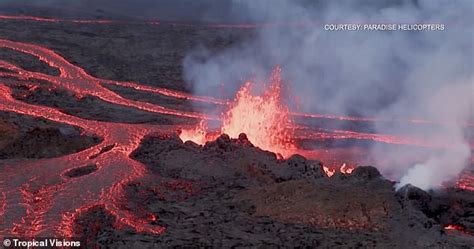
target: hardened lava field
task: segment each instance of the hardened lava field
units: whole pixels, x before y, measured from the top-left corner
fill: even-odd
[[[375,162],[366,155],[371,144],[407,147],[427,153],[440,147],[408,134],[381,134],[372,132],[368,127],[374,122],[395,122],[429,129],[441,125],[422,120],[384,120],[291,111],[279,101],[279,66],[270,75],[270,90],[261,96],[250,94],[251,82],[240,89],[233,100],[191,95],[191,85],[183,83],[181,63],[188,51],[199,44],[204,44],[216,51],[253,37],[256,30],[268,26],[247,24],[219,24],[91,19],[67,19],[5,14],[0,16],[0,218],[0,237],[46,237],[79,238],[89,247],[142,248],[157,246],[208,247],[271,247],[390,248],[467,248],[474,243],[474,185],[472,165],[454,182],[435,192],[426,192],[410,185],[394,191],[394,182],[371,165]],[[224,115],[201,113],[199,106],[222,108]],[[261,130],[249,130],[262,123],[273,124]],[[221,124],[220,129],[208,128],[212,122]],[[241,124],[245,119],[257,122]]]

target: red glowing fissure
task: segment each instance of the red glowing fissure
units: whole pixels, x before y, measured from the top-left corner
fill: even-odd
[[[153,214],[137,215],[129,210],[121,208],[121,199],[124,194],[124,186],[133,181],[142,179],[146,174],[145,166],[128,156],[138,147],[143,137],[153,133],[170,134],[183,127],[160,125],[113,123],[84,119],[64,113],[55,108],[29,104],[13,98],[12,92],[5,81],[0,81],[0,110],[46,119],[82,128],[85,134],[99,136],[104,140],[99,144],[74,154],[49,159],[33,160],[15,160],[15,164],[8,160],[4,160],[0,180],[2,192],[0,196],[0,234],[7,236],[35,237],[40,236],[73,236],[75,218],[94,207],[101,207],[115,217],[117,229],[123,226],[130,227],[140,232],[159,234],[165,231],[165,227],[155,225],[150,222],[157,219]],[[199,126],[181,133],[183,140],[191,139],[198,134],[204,135],[196,142],[203,143],[209,140],[205,120],[222,120],[221,132],[236,136],[242,132],[246,132],[250,140],[258,146],[287,156],[296,152],[306,153],[296,148],[294,141],[299,136],[314,140],[335,139],[362,139],[395,144],[425,145],[415,139],[377,134],[367,134],[350,131],[314,131],[308,127],[296,125],[291,120],[292,113],[282,103],[280,98],[281,84],[279,73],[281,69],[277,68],[270,80],[269,88],[261,95],[251,95],[252,84],[248,83],[239,91],[234,101],[225,101],[209,97],[197,96],[161,88],[146,86],[131,82],[121,82],[96,78],[88,74],[81,68],[70,63],[54,51],[37,45],[0,39],[0,47],[14,50],[34,56],[60,71],[59,77],[26,70],[5,61],[0,61],[0,67],[11,72],[0,72],[0,77],[16,78],[23,81],[34,80],[44,80],[52,83],[54,87],[65,89],[77,96],[93,96],[110,103],[155,113],[165,114],[202,120]],[[200,113],[180,111],[149,103],[127,99],[101,85],[110,84],[128,87],[136,90],[177,98],[229,106],[221,118]],[[94,172],[86,176],[75,178],[64,177],[66,171],[89,164],[95,164],[99,168]],[[474,190],[474,179],[470,176],[466,176],[458,182],[458,187],[470,190]],[[335,164],[341,173],[350,173],[354,167],[349,160],[346,165],[338,160]],[[344,120],[348,117],[329,116],[314,114],[293,114],[313,118],[328,118]],[[333,151],[307,151],[306,155],[334,157]],[[92,157],[111,144],[115,144],[113,148],[97,157]],[[20,18],[0,16],[0,19],[24,19]],[[43,19],[24,18],[28,20],[47,21]]]
[[[474,236],[474,234],[470,232],[467,232],[465,227],[461,225],[455,224],[448,224],[443,226],[443,228],[448,232],[458,232],[462,234],[464,234],[470,236]]]

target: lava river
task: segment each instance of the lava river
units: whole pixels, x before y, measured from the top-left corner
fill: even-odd
[[[99,206],[115,217],[117,227],[126,226],[145,233],[159,234],[165,231],[165,227],[151,224],[146,214],[138,214],[122,207],[121,202],[124,195],[124,186],[128,183],[146,176],[146,167],[128,156],[137,149],[142,139],[152,133],[173,134],[180,130],[189,131],[189,127],[173,125],[131,124],[89,120],[61,112],[59,109],[26,103],[14,98],[11,87],[17,82],[27,82],[35,80],[47,81],[56,88],[68,91],[78,98],[91,96],[112,104],[141,110],[149,112],[183,117],[205,122],[209,120],[222,121],[222,117],[187,111],[177,110],[150,103],[128,99],[103,86],[116,85],[148,93],[192,101],[229,106],[228,116],[224,117],[222,132],[229,132],[233,136],[242,131],[248,133],[251,141],[254,136],[250,130],[236,128],[231,118],[238,105],[238,100],[249,97],[244,89],[237,101],[223,100],[202,96],[196,96],[186,93],[129,82],[122,82],[97,78],[90,75],[83,69],[70,63],[60,55],[49,49],[38,45],[8,40],[0,39],[0,47],[31,55],[59,70],[60,74],[56,76],[26,70],[9,62],[0,60],[0,88],[0,110],[49,120],[82,128],[85,135],[92,135],[102,138],[99,144],[77,153],[50,159],[28,160],[24,159],[1,160],[0,186],[2,190],[0,197],[0,233],[7,236],[37,237],[54,236],[69,237],[73,236],[75,218],[93,208]],[[285,140],[276,140],[276,144],[285,144],[301,139],[319,141],[345,139],[364,140],[382,143],[427,147],[436,146],[411,136],[375,134],[344,130],[326,130],[300,124],[292,123],[287,127],[279,126],[270,128],[285,136]],[[328,165],[345,166],[340,169],[349,172],[348,166],[360,163],[354,159],[354,153],[343,150],[333,150],[329,149],[311,150],[282,146],[276,151],[282,154],[289,150],[320,159]],[[315,114],[293,113],[279,105],[284,114],[279,120],[292,116],[316,119],[330,119],[366,122],[376,122],[380,120]],[[68,171],[94,163],[98,168],[95,172],[81,177],[69,178],[65,176]],[[458,186],[467,189],[474,189],[474,182],[471,176],[465,175],[460,180]],[[260,144],[263,148],[273,150],[268,144]],[[251,97],[252,101],[262,101],[262,99]],[[418,121],[421,125],[429,121]]]

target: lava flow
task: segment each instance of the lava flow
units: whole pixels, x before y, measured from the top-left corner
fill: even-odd
[[[163,114],[193,119],[201,122],[200,126],[190,130],[182,130],[181,139],[204,143],[222,132],[236,138],[243,131],[255,145],[280,154],[285,157],[297,152],[297,134],[298,130],[309,140],[339,139],[360,139],[391,144],[405,144],[421,146],[417,141],[398,136],[378,134],[373,136],[352,131],[315,131],[306,127],[298,126],[291,121],[289,109],[281,102],[281,90],[280,67],[274,71],[267,89],[260,96],[252,94],[254,84],[248,83],[239,90],[234,101],[229,102],[208,97],[196,96],[171,90],[146,86],[131,82],[121,82],[93,77],[80,67],[72,64],[56,52],[42,46],[3,39],[0,39],[0,47],[31,55],[59,70],[60,74],[56,76],[30,71],[5,61],[0,61],[0,106],[0,110],[57,122],[81,128],[84,135],[94,135],[102,139],[99,144],[79,152],[55,158],[35,160],[20,159],[10,160],[1,160],[0,185],[2,192],[0,196],[0,234],[7,236],[38,237],[54,236],[71,237],[74,231],[74,222],[78,216],[96,207],[101,207],[115,218],[116,227],[128,227],[140,232],[159,234],[166,229],[152,222],[123,207],[122,202],[124,187],[129,183],[143,178],[148,172],[143,164],[130,158],[130,154],[137,149],[142,139],[146,136],[153,133],[171,134],[184,125],[128,124],[90,120],[67,114],[56,108],[26,103],[13,97],[12,87],[28,84],[28,91],[34,91],[44,81],[50,83],[53,89],[61,89],[71,93],[77,97],[91,96],[112,104],[136,109],[152,113]],[[220,117],[174,109],[146,102],[128,99],[103,86],[105,85],[118,85],[132,88],[136,91],[195,101],[228,105],[228,110]],[[66,177],[66,172],[91,164],[96,165],[98,169],[90,174],[74,178]],[[223,122],[218,132],[214,133],[206,127],[206,120],[217,120]],[[467,189],[474,187],[472,178],[464,178],[463,187]],[[339,171],[350,172],[348,165]]]
[[[250,82],[245,83],[237,93],[234,101],[230,103],[227,110],[222,116],[222,125],[220,129],[221,134],[227,134],[233,138],[237,138],[241,133],[245,133],[249,139],[255,145],[260,148],[274,152],[284,157],[288,157],[296,152],[296,147],[294,139],[294,128],[290,119],[288,107],[284,105],[281,96],[282,87],[281,76],[281,67],[276,67],[271,75],[269,85],[259,97],[252,94],[254,83]],[[210,135],[205,124],[201,122],[196,128],[183,130],[180,135],[182,141],[191,140],[199,144],[215,139],[215,135]]]

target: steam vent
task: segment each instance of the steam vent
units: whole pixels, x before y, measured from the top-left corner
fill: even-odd
[[[0,248],[378,248],[474,248],[474,1],[396,0],[391,1],[293,0],[258,1],[246,0],[73,0],[0,0]]]

